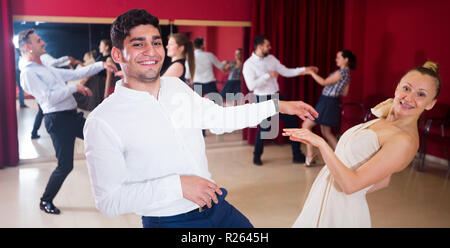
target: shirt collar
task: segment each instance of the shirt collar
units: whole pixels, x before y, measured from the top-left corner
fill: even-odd
[[[113,91],[117,92],[117,94],[121,95],[135,99],[149,99],[149,98],[153,99],[157,101],[157,100],[154,96],[149,93],[145,91],[140,91],[128,88],[128,87],[123,86],[123,81],[122,79],[116,82],[115,90]],[[161,90],[163,87],[163,79],[161,79],[161,84],[159,94],[160,97],[161,95]]]
[[[38,64],[32,61],[29,61],[22,57],[20,57],[18,64],[19,69],[20,71],[32,64],[34,63],[34,64],[38,65]]]
[[[265,57],[262,58],[256,55],[254,51],[252,54],[252,58],[255,60],[261,61],[264,60]]]

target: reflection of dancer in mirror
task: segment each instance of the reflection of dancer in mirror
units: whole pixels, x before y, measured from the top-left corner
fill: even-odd
[[[388,186],[393,173],[399,172],[406,168],[414,158],[419,146],[418,120],[423,111],[431,109],[436,102],[441,86],[437,64],[428,61],[423,66],[412,69],[402,77],[395,91],[394,99],[389,99],[373,108],[372,112],[379,118],[353,127],[345,132],[338,142],[335,152],[324,139],[307,129],[285,129],[284,135],[290,136],[290,139],[309,144],[319,148],[326,165],[319,173],[313,184],[300,215],[296,221],[294,227],[371,227],[370,214],[365,195]]]
[[[56,169],[52,172],[44,192],[40,200],[40,209],[49,214],[59,214],[60,210],[53,204],[53,200],[56,196],[66,178],[73,168],[73,160],[75,140],[77,137],[82,139],[85,120],[82,114],[77,113],[77,104],[73,96],[76,91],[84,95],[91,95],[92,93],[89,88],[80,84],[74,85],[66,85],[66,81],[74,80],[91,76],[105,69],[116,71],[117,69],[114,65],[106,62],[99,62],[83,68],[79,70],[63,69],[59,69],[43,65],[40,56],[46,52],[45,43],[34,31],[34,29],[28,29],[19,33],[19,45],[24,61],[23,67],[21,69],[21,83],[25,91],[35,97],[36,101],[41,107],[43,112],[45,125],[46,129],[50,135],[58,162]]]
[[[195,92],[202,96],[207,95],[210,93],[219,93],[217,87],[216,83],[216,79],[214,75],[213,66],[222,71],[227,63],[227,61],[220,62],[214,54],[210,52],[204,51],[205,47],[203,38],[196,38],[193,43],[194,44],[195,68],[195,73],[191,74],[189,69],[186,74],[186,78],[190,80],[191,83],[193,83]]]
[[[242,59],[243,48],[238,48],[235,52],[235,61],[233,61],[225,65],[224,70],[224,72],[229,72],[228,79],[221,92],[221,96],[222,96],[224,103],[226,100],[226,95],[228,94],[232,94],[232,99],[235,99],[234,95],[238,93],[241,93],[241,71],[243,62]]]
[[[195,69],[195,61],[193,44],[184,34],[180,33],[170,34],[167,46],[167,56],[171,58],[171,65],[167,69],[162,76],[171,76],[180,78],[184,82],[186,82],[185,76],[186,70],[185,62],[187,61],[190,75],[194,75]]]
[[[350,69],[355,69],[356,65],[356,58],[350,50],[342,50],[337,53],[335,61],[337,66],[339,69],[332,73],[325,79],[320,76],[313,70],[306,70],[305,74],[311,75],[316,82],[322,86],[324,86],[322,93],[315,108],[319,114],[319,118],[313,121],[307,120],[303,122],[302,127],[311,130],[317,124],[319,124],[322,134],[333,149],[336,148],[337,140],[332,131],[332,127],[338,125],[340,120],[339,102],[339,98],[346,95],[348,91],[350,83]],[[306,153],[305,166],[313,165],[315,156],[313,146],[306,144]]]

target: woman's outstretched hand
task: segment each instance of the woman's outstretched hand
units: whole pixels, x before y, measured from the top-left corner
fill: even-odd
[[[323,138],[310,131],[309,129],[303,128],[299,129],[293,128],[284,128],[283,131],[282,135],[285,136],[289,136],[290,140],[296,141],[312,145],[316,147],[318,147],[323,144],[325,142]]]

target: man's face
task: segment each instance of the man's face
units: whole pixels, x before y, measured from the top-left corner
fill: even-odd
[[[130,29],[130,35],[126,37],[123,43],[124,47],[122,51],[121,51],[115,47],[113,49],[113,57],[114,61],[120,63],[121,67],[123,70],[127,80],[136,80],[141,83],[154,82],[158,79],[165,55],[164,47],[163,46],[161,36],[158,29],[152,25],[140,25]]]
[[[261,46],[260,45],[261,51],[264,57],[268,56],[271,49],[271,46],[269,41],[268,40],[264,40],[264,42]]]
[[[28,36],[30,41],[30,42],[27,46],[29,52],[37,56],[39,56],[46,53],[45,42],[41,39],[42,38],[35,33],[33,33]]]

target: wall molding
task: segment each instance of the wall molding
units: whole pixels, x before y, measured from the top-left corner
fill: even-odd
[[[114,22],[115,18],[92,17],[81,17],[59,16],[42,16],[22,15],[13,15],[13,21],[39,22],[43,22],[64,23],[75,23],[98,24],[111,24]],[[160,24],[164,25],[168,25],[169,24],[169,20],[165,19],[160,19]]]
[[[45,16],[23,15],[13,15],[13,21],[38,22],[66,23],[104,24],[112,24],[115,18],[99,17],[82,17],[60,16]],[[172,24],[180,26],[210,26],[233,27],[251,27],[251,22],[243,21],[227,21],[205,20],[192,20],[178,19],[176,20],[160,19],[160,25],[168,25]]]
[[[174,20],[173,23],[174,25],[183,26],[217,26],[236,27],[251,27],[251,22],[241,21],[226,21],[206,20],[186,20],[180,19],[178,20]]]

